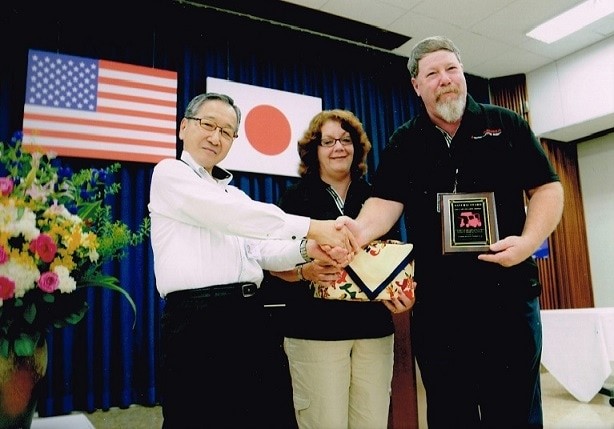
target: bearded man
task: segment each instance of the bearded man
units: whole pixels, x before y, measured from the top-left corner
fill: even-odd
[[[340,217],[337,225],[347,225],[361,246],[387,233],[403,213],[409,242],[413,242],[416,267],[416,301],[411,313],[412,346],[426,391],[428,429],[471,428],[543,428],[539,371],[542,345],[539,299],[541,289],[537,268],[532,255],[559,223],[563,207],[563,191],[559,178],[526,121],[516,113],[494,105],[477,103],[469,96],[459,51],[450,39],[438,36],[420,41],[413,50],[408,63],[413,88],[424,104],[424,111],[395,130],[382,154],[373,181],[373,194],[365,203],[356,219]],[[451,197],[440,194],[454,194],[450,201],[471,201],[465,194],[492,196],[497,221],[489,220],[497,236],[480,248],[458,246],[450,252],[447,234],[441,231],[447,222],[447,230],[461,227],[446,220],[441,202]]]

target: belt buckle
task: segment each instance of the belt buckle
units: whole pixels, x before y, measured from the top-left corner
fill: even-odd
[[[247,298],[252,296],[256,294],[256,284],[252,283],[241,284],[241,293],[243,297]]]

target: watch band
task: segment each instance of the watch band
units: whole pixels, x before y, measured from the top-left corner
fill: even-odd
[[[307,250],[307,238],[306,240],[305,238],[301,240],[300,247],[300,253],[305,262],[309,262],[313,260],[313,259],[309,257]]]

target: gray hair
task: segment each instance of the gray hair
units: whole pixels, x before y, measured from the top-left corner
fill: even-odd
[[[236,114],[237,118],[236,132],[238,130],[241,119],[241,112],[239,108],[231,97],[227,95],[218,93],[204,93],[194,97],[189,103],[186,108],[185,112],[184,117],[192,117],[196,116],[201,107],[206,101],[213,100],[219,100],[224,102],[231,106],[234,110]]]
[[[442,50],[446,50],[455,54],[459,62],[461,63],[460,52],[453,42],[449,39],[443,36],[433,36],[422,40],[415,45],[410,54],[407,67],[408,67],[411,77],[413,78],[417,77],[419,70],[419,66],[418,64],[421,59],[428,54]]]

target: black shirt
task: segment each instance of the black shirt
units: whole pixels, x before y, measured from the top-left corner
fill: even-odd
[[[452,192],[456,183],[456,192],[494,192],[499,236],[521,235],[526,216],[524,191],[559,179],[527,122],[513,111],[493,105],[478,104],[468,95],[466,108],[459,128],[448,148],[442,131],[433,124],[425,112],[403,124],[393,134],[383,153],[373,180],[374,196],[403,203],[408,242],[414,243],[418,303],[431,299],[441,304],[446,297],[457,301],[475,294],[481,294],[494,283],[501,285],[513,283],[508,293],[518,293],[522,296],[537,296],[540,291],[536,265],[530,257],[522,263],[507,269],[495,264],[478,261],[476,253],[460,253],[442,256],[441,217],[438,208],[437,194]],[[518,287],[517,281],[523,282],[527,288]]]
[[[273,291],[285,299],[286,307],[282,312],[281,323],[283,334],[287,337],[320,340],[339,340],[382,337],[394,333],[394,327],[390,311],[380,302],[352,302],[314,298],[308,282],[286,282],[267,273],[264,284],[265,288]],[[288,213],[306,216],[321,220],[335,219],[341,214],[331,194],[327,191],[328,185],[317,176],[306,176],[298,183],[287,190],[280,200],[279,206]],[[357,216],[364,202],[371,195],[371,185],[364,180],[358,179],[351,182],[343,208],[343,214],[353,217]]]

